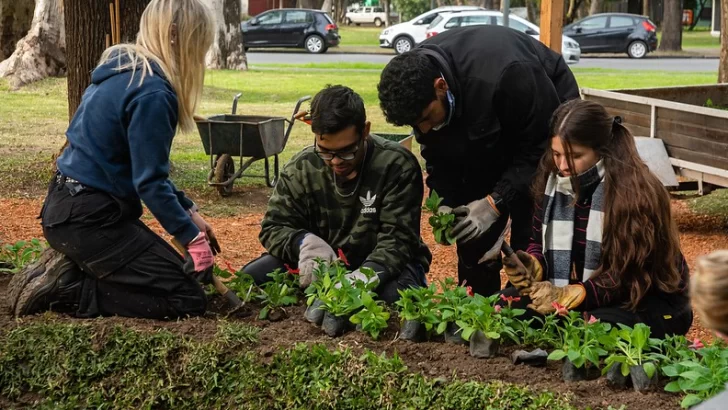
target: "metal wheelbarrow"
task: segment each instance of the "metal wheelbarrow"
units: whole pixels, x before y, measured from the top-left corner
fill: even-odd
[[[241,95],[239,92],[233,99],[231,114],[216,115],[206,118],[195,118],[205,153],[210,156],[210,169],[207,179],[208,185],[216,188],[221,196],[229,196],[232,192],[235,179],[242,177],[245,170],[258,160],[264,160],[265,175],[244,175],[250,177],[265,178],[267,186],[273,187],[278,180],[280,168],[279,155],[285,147],[294,123],[294,116],[298,111],[302,103],[308,100],[310,96],[301,97],[297,102],[290,119],[272,116],[248,115],[236,115],[237,103]],[[235,156],[240,157],[237,172],[233,160]],[[273,156],[273,168],[268,160]]]

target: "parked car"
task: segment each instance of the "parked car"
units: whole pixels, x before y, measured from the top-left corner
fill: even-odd
[[[583,53],[627,53],[630,58],[644,58],[648,53],[657,49],[658,42],[656,34],[656,25],[647,17],[638,15],[621,13],[604,13],[591,16],[578,21],[564,27],[563,33],[575,39],[579,43]]]
[[[483,8],[474,6],[445,6],[431,10],[416,17],[406,22],[394,25],[383,30],[379,37],[380,47],[385,48],[394,48],[398,55],[410,50],[416,45],[426,39],[426,30],[428,26],[440,13],[476,10],[484,10]]]
[[[320,10],[304,9],[276,9],[261,13],[250,20],[241,23],[241,29],[243,36],[244,47],[246,51],[250,48],[267,47],[280,47],[303,48],[312,53],[325,53],[329,47],[334,47],[339,45],[341,38],[338,32],[338,28],[329,15]]]
[[[487,11],[471,11],[455,13],[442,13],[431,23],[426,32],[426,37],[429,38],[453,28],[477,25],[503,25],[503,14],[499,11]],[[510,13],[509,18],[509,27],[529,35],[538,40],[540,36],[539,27],[529,21]],[[562,36],[562,54],[566,63],[578,63],[581,56],[581,51],[578,43],[573,39],[566,36]]]
[[[386,20],[386,13],[382,7],[361,7],[359,8],[348,11],[345,15],[347,25],[356,24],[357,26],[361,24],[373,24],[378,27],[382,26]],[[398,20],[398,14],[390,11],[390,22]]]

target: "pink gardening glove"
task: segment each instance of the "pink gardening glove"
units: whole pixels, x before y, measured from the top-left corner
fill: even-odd
[[[187,244],[187,250],[194,264],[194,272],[205,272],[214,265],[214,256],[211,248],[205,233],[201,231],[192,241]]]

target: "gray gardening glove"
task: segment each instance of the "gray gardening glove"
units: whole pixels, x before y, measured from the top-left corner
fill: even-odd
[[[456,216],[457,224],[453,227],[452,234],[458,243],[463,244],[480,237],[496,222],[500,215],[492,200],[489,196],[482,199],[473,201],[466,205],[455,208],[453,212]]]
[[[301,288],[305,288],[309,286],[314,279],[313,274],[314,269],[317,265],[316,259],[320,259],[326,262],[331,262],[337,258],[336,254],[328,244],[318,236],[308,233],[303,239],[300,246],[298,268],[300,270],[299,277],[299,281]]]
[[[354,284],[355,281],[359,281],[363,282],[368,285],[373,283],[377,283],[379,280],[379,276],[375,275],[371,277],[369,277],[358,269],[356,270],[345,275],[345,276],[350,283]],[[334,286],[337,289],[341,287],[341,283],[337,282]]]

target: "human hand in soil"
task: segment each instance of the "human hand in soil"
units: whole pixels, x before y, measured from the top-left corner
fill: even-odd
[[[204,220],[198,212],[194,212],[190,215],[192,220],[201,232],[204,232],[207,238],[210,247],[214,255],[215,255],[221,252],[221,249],[218,241],[212,227]]]
[[[531,309],[543,314],[553,313],[556,309],[553,303],[556,302],[568,309],[573,309],[582,303],[586,295],[585,287],[581,284],[574,284],[561,287],[556,286],[548,281],[534,282],[530,288],[530,292],[529,296],[533,302],[527,306]]]
[[[540,282],[543,278],[543,270],[539,261],[533,256],[523,251],[519,250],[514,254],[503,258],[504,269],[510,282],[518,289],[520,294],[527,295],[531,292],[530,286],[533,282]]]
[[[299,270],[299,281],[301,288],[305,288],[309,286],[314,279],[313,274],[314,269],[318,263],[317,259],[329,263],[336,259],[337,255],[329,245],[323,240],[317,236],[309,233],[305,235],[300,245],[298,266]]]

